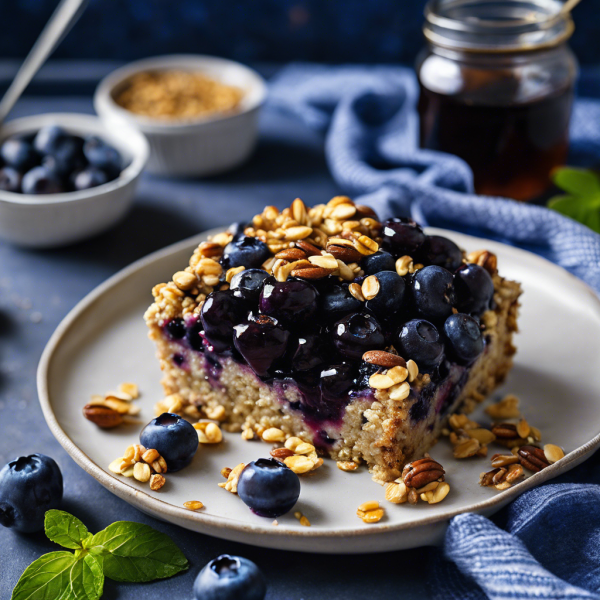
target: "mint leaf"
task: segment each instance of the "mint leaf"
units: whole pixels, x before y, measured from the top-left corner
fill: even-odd
[[[69,582],[70,572],[77,560],[72,553],[65,551],[59,551],[46,554],[32,563],[24,572],[12,592],[11,600],[25,600],[62,598],[70,586]]]
[[[57,510],[50,510],[46,512],[44,524],[46,536],[52,541],[66,548],[77,550],[83,547],[83,541],[91,535],[86,527],[80,520],[66,512]]]
[[[581,196],[586,196],[600,194],[600,181],[596,175],[591,171],[583,169],[579,169],[565,167],[555,170],[553,178],[555,184],[562,189],[572,195]]]
[[[188,562],[183,554],[170,538],[146,525],[132,522],[121,521],[111,525],[104,530],[94,535],[90,543],[94,554],[102,549],[104,575],[116,581],[131,582],[145,582],[169,577],[188,568]]]
[[[69,587],[60,598],[60,600],[98,600],[103,594],[104,577],[101,564],[93,555],[85,554],[75,562],[70,572],[69,583]]]

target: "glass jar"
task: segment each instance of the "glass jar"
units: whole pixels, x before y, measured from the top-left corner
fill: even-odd
[[[557,0],[430,0],[425,11],[426,20],[423,29],[428,45],[421,54],[416,66],[420,87],[420,146],[454,154],[464,159],[473,170],[476,193],[504,196],[520,200],[531,200],[541,195],[551,186],[550,173],[557,166],[564,164],[568,149],[568,131],[578,62],[566,43],[574,28],[570,14],[561,12],[563,4]]]

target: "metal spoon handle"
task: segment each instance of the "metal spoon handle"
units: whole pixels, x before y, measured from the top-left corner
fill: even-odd
[[[90,0],[62,0],[56,9],[21,66],[17,74],[0,102],[0,124],[4,121],[18,99],[42,65],[68,32],[71,27],[78,19]]]

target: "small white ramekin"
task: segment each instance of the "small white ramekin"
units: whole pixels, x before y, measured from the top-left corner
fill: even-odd
[[[95,93],[94,104],[96,111],[108,124],[117,127],[121,124],[128,124],[135,127],[145,135],[149,142],[151,150],[147,170],[152,173],[173,176],[209,176],[227,171],[239,165],[249,157],[255,146],[258,135],[258,115],[266,96],[266,83],[256,72],[241,64],[221,58],[199,55],[173,55],[140,60],[116,70],[101,81]],[[134,74],[147,71],[167,70],[169,69],[201,72],[216,80],[241,88],[244,94],[237,111],[233,113],[223,114],[216,113],[192,120],[179,121],[161,120],[134,114],[115,103],[115,98]]]
[[[112,145],[121,153],[126,166],[117,179],[97,187],[86,190],[65,193],[41,195],[22,194],[0,190],[0,238],[20,246],[35,248],[46,248],[62,246],[88,238],[107,229],[118,221],[126,212],[132,202],[138,181],[148,159],[149,147],[143,135],[131,128],[109,129],[97,116],[69,113],[54,113],[21,118],[6,122],[0,130],[0,142],[15,134],[27,134],[32,133],[49,124],[59,125],[70,133],[80,135],[97,135]]]

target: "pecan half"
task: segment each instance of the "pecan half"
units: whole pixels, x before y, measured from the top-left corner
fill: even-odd
[[[538,472],[551,465],[545,455],[543,450],[535,446],[525,445],[518,450],[519,459],[522,466],[534,472]]]
[[[317,247],[309,242],[305,240],[295,240],[295,246],[305,252],[307,256],[315,256],[321,254],[321,250]]]
[[[298,269],[294,269],[291,273],[292,276],[295,277],[311,280],[321,279],[331,274],[335,270],[318,267],[308,267],[306,268]]]
[[[280,462],[283,462],[287,458],[294,455],[293,451],[287,448],[275,448],[270,451],[271,456]]]
[[[357,204],[355,206],[356,210],[356,214],[361,218],[367,217],[372,218],[377,221],[380,221],[376,213],[372,208],[365,205]]]
[[[84,406],[83,411],[84,417],[98,426],[102,428],[112,428],[118,426],[123,422],[123,418],[121,414],[108,406],[94,405],[88,404]]]
[[[398,366],[406,367],[406,363],[405,359],[398,355],[383,351],[374,350],[374,351],[365,352],[362,357],[363,361],[379,366],[387,368]]]
[[[278,252],[275,256],[276,259],[282,259],[290,261],[294,261],[306,259],[306,253],[298,248],[288,248]]]
[[[327,244],[326,250],[336,258],[346,263],[347,264],[355,262],[359,262],[362,258],[362,255],[352,246],[345,246],[333,244]]]
[[[430,458],[424,458],[407,464],[403,469],[402,478],[406,486],[412,488],[419,489],[431,482],[442,479],[443,481],[445,472],[441,464]]]

